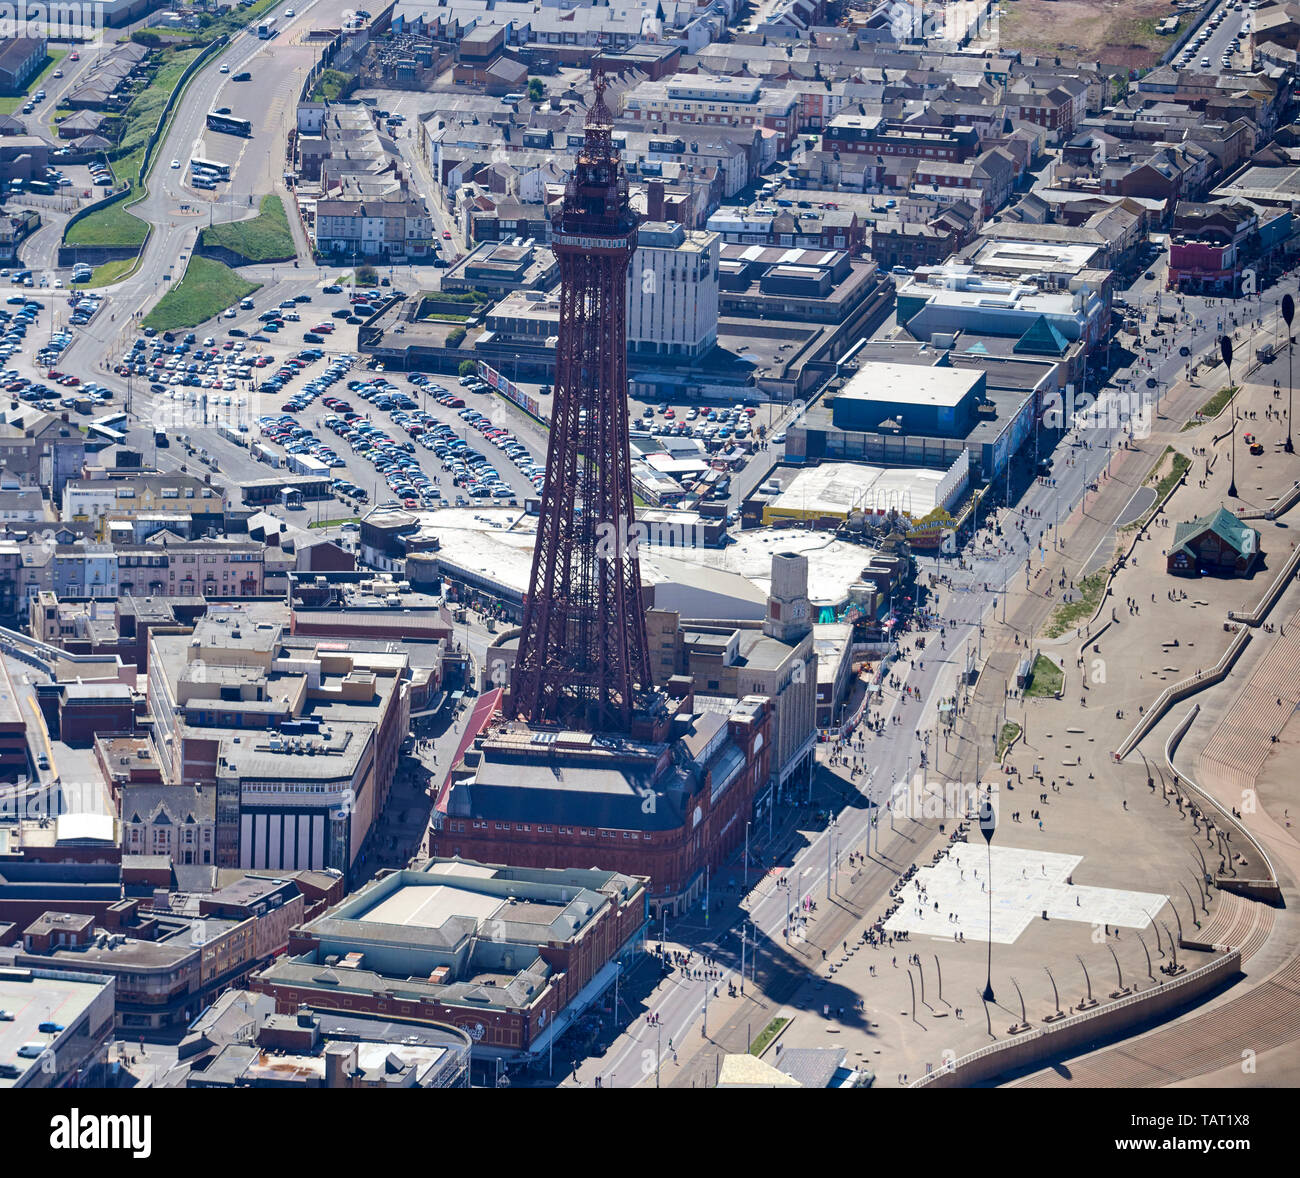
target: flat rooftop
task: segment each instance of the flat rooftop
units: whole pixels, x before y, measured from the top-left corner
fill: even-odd
[[[1074,245],[985,239],[969,259],[975,269],[988,269],[1000,271],[1020,271],[1034,275],[1049,271],[1060,271],[1074,273],[1090,268],[1099,250],[1091,245]]]
[[[71,1028],[83,1017],[107,983],[102,981],[74,980],[71,976],[37,977],[34,972],[29,981],[0,976],[0,1009],[13,1014],[13,1021],[0,1021],[0,1060],[19,1065],[19,1077],[0,1077],[0,1090],[17,1087],[29,1071],[39,1066],[39,1059],[28,1060],[17,1057],[18,1048],[26,1043],[51,1043],[56,1037],[38,1031],[40,1023],[52,1021]]]
[[[771,587],[771,563],[773,554],[791,552],[808,556],[809,598],[815,604],[836,605],[843,601],[850,586],[861,578],[862,571],[876,556],[876,548],[839,540],[825,533],[787,528],[757,528],[733,533],[734,542],[721,549],[674,548],[670,559],[680,565],[692,565],[709,576],[722,572],[733,574],[749,582],[765,598]]]
[[[982,372],[935,365],[925,367],[903,363],[894,363],[871,360],[864,363],[836,398],[884,404],[903,403],[954,408],[973,393],[982,381]]]
[[[1300,167],[1273,167],[1259,166],[1249,168],[1234,180],[1215,189],[1212,195],[1217,198],[1237,198],[1267,203],[1300,201]]]
[[[453,917],[464,917],[477,922],[490,919],[503,907],[501,896],[479,893],[460,886],[406,886],[395,891],[368,910],[354,917],[363,923],[375,923],[440,929]]]
[[[864,464],[840,463],[823,463],[815,467],[799,470],[769,506],[777,512],[846,516],[853,511],[882,512],[895,508],[917,520],[939,506],[938,491],[947,473],[936,469],[896,467],[888,468]]]

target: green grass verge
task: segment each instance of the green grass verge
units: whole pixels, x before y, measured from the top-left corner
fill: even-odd
[[[1167,447],[1162,457],[1161,462],[1169,458],[1169,470],[1156,484],[1156,503],[1162,501],[1171,491],[1191,465],[1190,458],[1180,452],[1176,451],[1171,447]]]
[[[25,104],[29,96],[41,87],[52,72],[67,55],[70,50],[54,48],[48,50],[48,60],[41,72],[36,75],[22,94],[0,96],[0,114],[13,114]]]
[[[350,517],[343,517],[334,519],[317,521],[309,523],[308,528],[321,529],[335,527],[350,523],[360,523],[360,517],[352,516]]]
[[[420,316],[420,320],[427,320],[453,322],[457,322],[462,323],[468,321],[469,315],[461,315],[431,312]]]
[[[1200,407],[1199,412],[1202,418],[1212,418],[1222,411],[1239,386],[1225,386]]]
[[[65,242],[70,245],[103,246],[141,246],[145,240],[148,230],[147,224],[123,208],[123,200],[103,209],[97,210],[70,226],[65,235]]]
[[[204,322],[258,289],[261,284],[245,281],[233,270],[219,262],[201,257],[192,257],[183,278],[164,295],[144,319],[143,325],[161,331],[193,327]]]
[[[154,130],[170,96],[188,65],[202,52],[202,48],[187,48],[182,50],[164,49],[158,53],[158,65],[149,84],[135,96],[123,114],[123,132],[109,164],[118,183],[138,189],[138,176],[147,142]],[[142,246],[147,234],[147,223],[125,210],[120,202],[103,210],[96,211],[72,225],[64,236],[68,245]]]
[[[119,181],[136,186],[146,144],[156,127],[169,98],[187,67],[203,50],[198,47],[187,47],[182,49],[165,48],[158,52],[158,65],[148,86],[138,93],[126,109],[123,116],[124,127],[111,163],[114,174]]]
[[[336,101],[344,88],[352,81],[352,75],[341,71],[328,68],[322,71],[315,84],[311,96],[312,100]]]
[[[755,1056],[760,1056],[767,1047],[789,1022],[789,1019],[778,1017],[771,1020],[758,1035],[750,1046],[749,1053]]]
[[[1013,722],[1004,723],[998,736],[997,755],[999,759],[1019,736],[1021,731],[1020,725]]]
[[[1155,499],[1151,506],[1137,519],[1123,526],[1120,531],[1129,533],[1146,526],[1154,515],[1157,507],[1173,489],[1191,465],[1189,458],[1171,447],[1167,447],[1154,465],[1146,480],[1148,484],[1154,483]],[[1169,470],[1157,480],[1155,474],[1168,460]]]
[[[295,246],[283,205],[278,195],[269,195],[262,198],[258,216],[246,220],[217,225],[202,231],[200,241],[202,245],[226,248],[246,257],[252,262],[280,260],[295,254]]]
[[[1047,656],[1038,654],[1032,668],[1031,682],[1024,692],[1026,698],[1054,698],[1064,687],[1064,674],[1060,667]]]
[[[1044,637],[1054,638],[1077,626],[1096,611],[1106,585],[1106,572],[1100,571],[1084,578],[1078,583],[1075,600],[1059,606],[1049,619],[1044,629]]]
[[[134,268],[138,261],[138,256],[109,262],[94,268],[90,280],[70,284],[72,288],[78,290],[96,288],[112,284],[119,281],[128,275]]]

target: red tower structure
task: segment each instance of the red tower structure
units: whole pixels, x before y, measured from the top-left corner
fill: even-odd
[[[612,116],[604,101],[605,79],[597,72],[594,103],[586,118],[584,142],[569,180],[551,241],[562,279],[554,401],[540,519],[511,690],[510,712],[531,722],[602,731],[626,731],[652,689],[631,487],[626,362],[626,282],[639,222],[630,206],[626,173],[612,141]]]

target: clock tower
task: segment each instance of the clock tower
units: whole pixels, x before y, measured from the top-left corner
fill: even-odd
[[[772,556],[771,587],[763,629],[768,636],[789,643],[797,642],[811,631],[813,621],[811,603],[808,596],[808,562],[805,556],[793,553],[783,553]]]

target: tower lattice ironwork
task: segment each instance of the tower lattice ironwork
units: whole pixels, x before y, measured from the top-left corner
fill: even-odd
[[[626,282],[639,220],[630,207],[626,174],[612,139],[612,118],[604,98],[604,78],[596,74],[594,103],[587,115],[584,142],[567,185],[552,240],[562,279],[552,420],[538,532],[511,691],[512,713],[536,723],[557,724],[594,731],[626,730],[651,683],[635,526],[630,464],[626,361]]]

